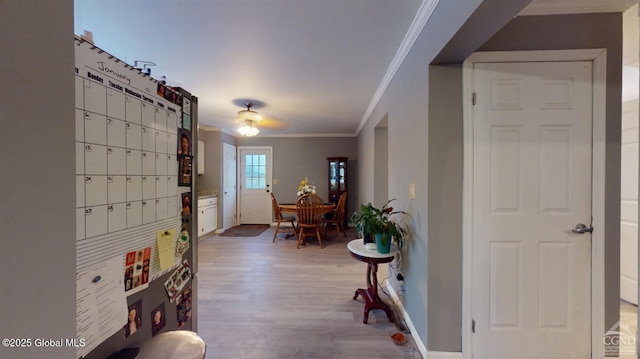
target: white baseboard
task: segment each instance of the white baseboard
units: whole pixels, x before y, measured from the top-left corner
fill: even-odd
[[[431,359],[462,359],[464,355],[460,352],[442,352],[428,351],[411,320],[404,308],[404,307],[397,293],[389,281],[387,281],[386,286],[389,292],[392,301],[398,308],[401,313],[406,324],[421,354],[422,358]]]
[[[400,312],[417,346],[422,358],[427,358],[427,349],[418,333],[403,305],[397,293],[389,281],[386,281],[386,286],[389,292],[392,301],[396,305]]]
[[[427,359],[462,359],[463,357],[462,353],[458,352],[436,352],[431,351],[427,352]]]
[[[620,285],[621,299],[622,299],[635,305],[638,305],[638,281],[627,277],[621,276]]]

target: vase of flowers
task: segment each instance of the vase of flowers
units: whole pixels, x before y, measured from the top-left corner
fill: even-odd
[[[303,195],[310,194],[315,194],[316,192],[316,187],[314,183],[310,181],[306,176],[303,180],[301,180],[299,187],[298,185],[297,196],[299,197]]]
[[[396,211],[388,205],[395,199],[391,199],[384,204],[381,208],[376,208],[370,203],[361,206],[360,212],[355,212],[351,218],[351,222],[355,225],[356,229],[363,237],[364,243],[368,243],[366,239],[367,236],[371,238],[370,241],[375,238],[377,248],[380,253],[389,253],[391,242],[396,242],[399,248],[403,247],[406,231],[399,223],[392,219],[392,216],[399,214],[407,214],[403,211]]]

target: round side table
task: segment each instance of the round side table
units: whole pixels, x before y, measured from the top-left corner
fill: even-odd
[[[377,252],[375,248],[373,250],[367,249],[364,245],[362,238],[353,240],[348,243],[348,248],[352,257],[357,260],[362,262],[367,263],[367,289],[360,288],[356,290],[353,299],[356,300],[359,294],[365,302],[363,323],[367,325],[369,312],[373,309],[380,309],[385,311],[390,322],[394,323],[395,319],[393,313],[389,305],[382,301],[378,294],[378,289],[377,274],[378,264],[391,262],[394,258],[397,251],[396,247],[392,246],[390,253],[385,254]]]

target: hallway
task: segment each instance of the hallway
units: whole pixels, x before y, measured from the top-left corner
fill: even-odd
[[[355,235],[351,229],[348,233],[349,239],[338,239],[333,233],[329,240],[323,240],[324,249],[320,249],[315,240],[309,238],[307,247],[296,249],[296,241],[281,239],[272,244],[273,226],[257,237],[233,237],[209,236],[199,241],[198,331],[207,344],[207,358],[263,359],[302,358],[420,358],[419,352],[409,334],[409,341],[403,346],[396,346],[388,336],[395,326],[388,321],[384,312],[375,310],[370,313],[368,326],[362,323],[364,305],[362,299],[352,300],[355,289],[365,287],[366,265],[351,258],[346,246]],[[387,276],[387,265],[379,265],[379,282]],[[384,300],[389,301],[386,295],[379,293]]]

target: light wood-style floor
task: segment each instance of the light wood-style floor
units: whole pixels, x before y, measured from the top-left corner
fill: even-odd
[[[366,264],[351,258],[346,245],[356,235],[350,232],[348,239],[338,239],[334,232],[329,234],[329,240],[323,240],[324,248],[319,248],[316,239],[309,238],[306,246],[296,250],[296,241],[292,239],[281,239],[272,244],[273,226],[258,237],[222,237],[214,235],[199,240],[198,309],[198,332],[207,344],[206,358],[242,359],[329,358],[419,358],[420,354],[409,333],[409,341],[403,346],[396,346],[388,336],[397,327],[389,322],[384,312],[375,310],[370,313],[368,325],[362,323],[364,303],[360,296],[357,301],[352,299],[356,288],[366,288]],[[387,265],[380,265],[377,278],[382,282],[387,276]],[[389,303],[385,294],[381,292],[381,297]]]
[[[620,332],[627,336],[635,338],[637,334],[637,306],[622,300],[620,302]],[[621,345],[620,351],[621,349],[620,359],[627,359],[638,358],[638,356],[634,354],[636,351],[636,347],[635,343],[626,343]]]

